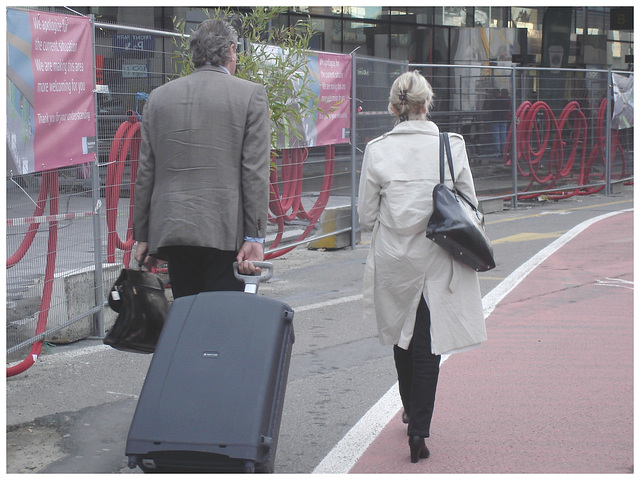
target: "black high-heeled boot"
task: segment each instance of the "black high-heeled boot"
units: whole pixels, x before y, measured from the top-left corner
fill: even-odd
[[[426,445],[423,437],[417,436],[409,436],[409,442],[411,459],[411,463],[417,463],[420,458],[429,458],[430,453]]]

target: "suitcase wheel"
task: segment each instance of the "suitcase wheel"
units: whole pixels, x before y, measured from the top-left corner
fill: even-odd
[[[138,465],[138,461],[137,456],[129,456],[128,463],[128,467],[131,469],[135,469]]]
[[[251,460],[247,460],[245,463],[244,468],[244,472],[247,473],[254,473],[255,471],[255,462]]]

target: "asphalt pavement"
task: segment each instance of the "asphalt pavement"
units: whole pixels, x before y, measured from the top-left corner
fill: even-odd
[[[534,202],[487,216],[487,230],[493,240],[499,267],[480,276],[486,309],[489,340],[480,349],[448,357],[443,364],[432,433],[428,443],[432,457],[413,465],[409,462],[405,428],[398,417],[400,411],[391,351],[378,343],[374,326],[361,317],[361,280],[370,237],[365,233],[357,248],[318,252],[301,247],[273,261],[275,273],[271,282],[261,287],[260,293],[287,302],[294,308],[296,336],[276,462],[277,473],[410,473],[501,473],[630,472],[633,468],[632,366],[633,213],[616,213],[633,208],[633,186],[616,195],[577,197],[559,202]],[[93,339],[47,351],[29,371],[6,380],[7,473],[130,473],[123,453],[126,436],[151,356],[118,352]],[[583,229],[546,258],[547,248],[565,240],[574,228]]]

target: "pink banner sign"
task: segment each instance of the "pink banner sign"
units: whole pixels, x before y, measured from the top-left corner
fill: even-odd
[[[89,18],[34,11],[25,12],[8,11],[8,95],[8,144],[19,174],[48,170],[95,161],[97,151],[94,94],[94,71],[91,22]]]
[[[308,54],[309,87],[319,101],[317,114],[303,117],[301,124],[293,126],[299,134],[287,136],[280,134],[278,138],[277,147],[286,149],[295,148],[334,145],[350,142],[350,127],[352,68],[352,59],[351,55],[327,53],[312,52]],[[296,99],[294,94],[291,99]]]
[[[316,63],[319,81],[320,112],[317,121],[317,145],[332,145],[349,142],[350,133],[350,99],[352,72],[352,56],[343,54],[317,53],[317,59]]]

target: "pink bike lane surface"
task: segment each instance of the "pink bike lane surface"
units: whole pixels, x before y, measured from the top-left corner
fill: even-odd
[[[411,465],[405,425],[401,420],[401,411],[387,424],[351,469],[352,473],[633,473],[633,212],[623,212],[593,223],[553,253],[518,283],[496,306],[487,318],[488,340],[481,348],[449,357],[442,365],[430,438],[425,440],[432,456]]]

